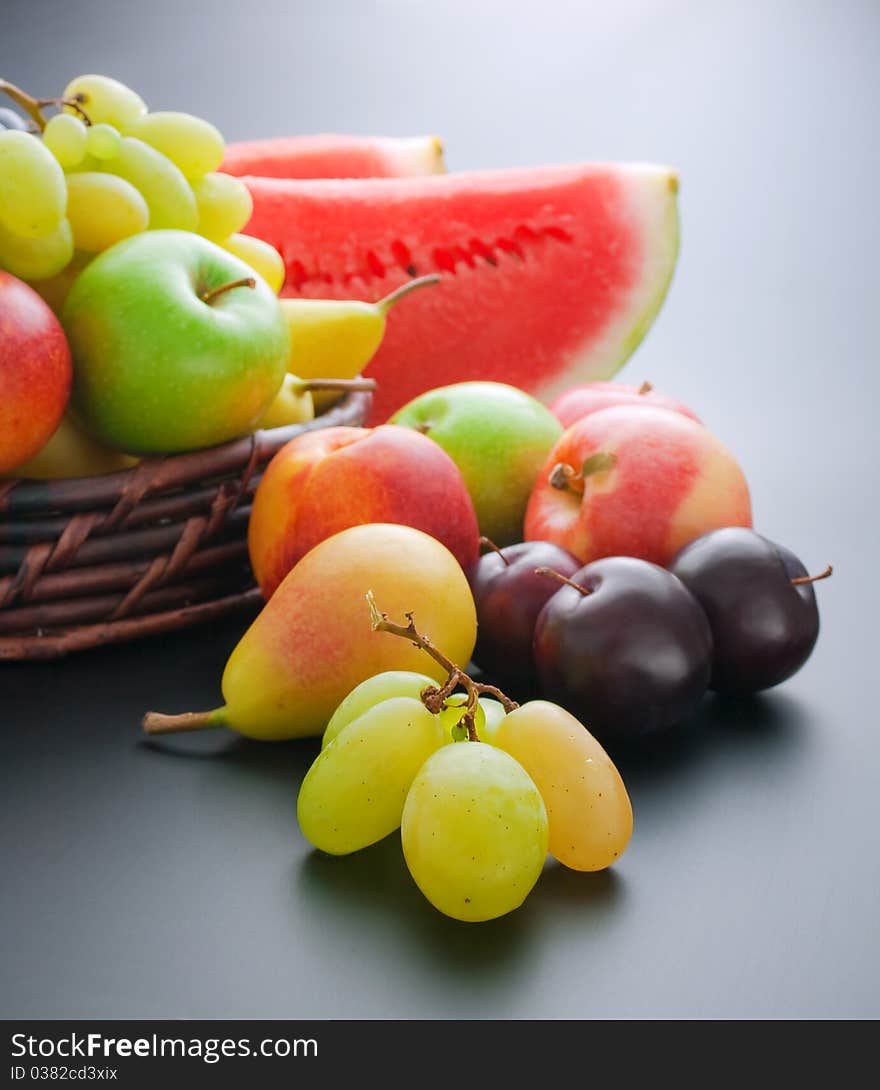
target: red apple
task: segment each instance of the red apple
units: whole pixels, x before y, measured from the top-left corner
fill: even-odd
[[[69,347],[60,323],[45,301],[28,285],[0,269],[0,473],[5,473],[26,461],[44,446],[56,429],[66,408],[71,386],[72,368]]]
[[[596,381],[568,389],[560,395],[549,405],[549,409],[566,428],[591,413],[619,404],[636,404],[666,408],[680,413],[698,422],[699,418],[690,408],[679,401],[657,391],[647,382],[637,386],[608,381]]]
[[[752,526],[749,492],[742,470],[727,448],[702,425],[682,414],[643,405],[620,405],[592,413],[568,428],[551,452],[529,500],[525,521],[525,539],[553,541],[586,563],[606,556],[632,556],[665,565],[683,546],[709,530],[727,526]]]
[[[320,429],[302,434],[285,445],[272,459],[257,489],[249,523],[248,545],[254,574],[267,599],[300,558],[321,541],[347,528],[366,523],[400,523],[422,531],[441,541],[465,569],[476,560],[479,552],[479,534],[474,507],[459,469],[441,447],[426,436],[403,426],[383,425],[372,429],[341,427]]]

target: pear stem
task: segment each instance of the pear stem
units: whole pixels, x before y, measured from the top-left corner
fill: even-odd
[[[256,281],[254,277],[244,277],[237,280],[226,283],[205,292],[200,295],[200,299],[206,304],[210,305],[220,295],[235,288],[242,287],[247,287],[253,290],[256,286]]]
[[[539,567],[534,570],[537,575],[554,579],[561,583],[574,588],[584,597],[588,596],[593,592],[587,588],[583,587],[561,573],[553,569],[546,567]]]
[[[810,576],[796,577],[790,580],[791,585],[795,586],[813,583],[827,578],[831,576],[833,572],[832,564],[828,564],[825,570],[818,574]]]
[[[434,273],[409,280],[374,304],[383,316],[387,314],[388,310],[402,298],[414,291],[428,285],[438,283],[441,278],[439,274]]]
[[[475,725],[475,712],[480,693],[490,694],[501,702],[508,714],[519,706],[495,686],[476,682],[433,644],[429,638],[418,631],[412,612],[406,612],[407,626],[401,625],[389,621],[387,615],[379,610],[373,595],[370,590],[366,596],[370,610],[372,631],[383,631],[408,640],[415,646],[424,651],[447,672],[448,678],[441,687],[428,686],[420,694],[423,703],[432,714],[439,714],[448,698],[457,686],[461,686],[467,693],[466,709],[460,720],[466,731],[468,741],[479,741]]]
[[[375,379],[358,377],[350,379],[301,379],[291,384],[298,392],[317,391],[374,391],[378,385]]]
[[[189,712],[176,715],[168,715],[152,711],[145,714],[142,723],[143,731],[150,735],[157,735],[186,732],[215,727],[219,725],[212,711],[198,712]]]

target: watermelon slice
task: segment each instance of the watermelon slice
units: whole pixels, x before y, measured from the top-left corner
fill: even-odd
[[[665,297],[678,251],[677,176],[670,168],[646,164],[591,164],[437,175],[423,178],[301,181],[245,177],[255,205],[247,230],[281,250],[287,274],[282,296],[378,299],[408,278],[436,271],[443,277],[437,286],[418,292],[390,313],[385,338],[365,373],[379,382],[370,423],[385,421],[400,406],[427,389],[464,380],[494,380],[512,384],[547,400],[574,382],[608,378],[619,369],[644,336]]]
[[[234,143],[227,146],[220,170],[237,176],[254,175],[268,177],[305,179],[320,178],[410,177],[445,172],[442,141],[437,137],[429,136],[409,138],[375,137],[348,135],[320,134]]]

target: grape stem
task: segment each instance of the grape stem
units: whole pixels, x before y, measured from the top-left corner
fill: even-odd
[[[802,585],[816,582],[827,578],[831,576],[833,572],[832,564],[828,564],[825,570],[818,574],[792,578],[790,582],[792,586]]]
[[[428,686],[420,694],[423,703],[432,714],[439,714],[449,697],[459,685],[467,692],[466,710],[460,721],[466,731],[468,741],[479,741],[475,725],[475,712],[480,694],[488,694],[498,699],[508,714],[519,706],[495,686],[477,682],[438,649],[427,636],[420,633],[415,624],[413,611],[404,613],[408,624],[400,625],[389,620],[386,614],[378,609],[372,590],[366,596],[370,611],[372,631],[383,631],[408,640],[415,646],[424,651],[447,672],[447,679],[442,686]]]
[[[40,134],[44,131],[47,122],[42,112],[42,107],[52,105],[59,107],[67,106],[79,113],[82,119],[86,125],[91,125],[91,120],[83,108],[78,95],[71,98],[56,98],[36,99],[17,86],[6,80],[0,78],[0,91],[4,93],[24,110],[37,127]]]
[[[489,549],[500,557],[505,566],[509,566],[510,562],[505,556],[501,548],[496,543],[486,536],[481,536],[479,539],[479,545]]]

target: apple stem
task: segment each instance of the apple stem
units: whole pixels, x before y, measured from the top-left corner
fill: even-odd
[[[558,490],[569,490],[573,492],[580,492],[574,482],[580,479],[573,466],[567,463],[559,463],[554,466],[549,476],[549,482],[552,487]]]
[[[639,387],[637,391],[637,395],[643,396],[649,393],[653,390],[653,385],[648,381],[643,381]]]
[[[479,546],[487,548],[498,555],[502,560],[505,566],[509,566],[510,562],[505,556],[501,548],[496,545],[491,539],[486,536],[481,536],[479,539]]]
[[[186,732],[214,727],[220,725],[214,711],[197,712],[189,712],[176,715],[168,715],[152,711],[145,714],[142,723],[143,731],[150,735],[156,735]]]
[[[428,285],[438,283],[441,278],[439,274],[433,273],[409,280],[377,302],[375,305],[382,315],[386,315],[389,309],[401,299],[412,292]]]
[[[301,379],[292,384],[298,392],[317,391],[374,391],[378,385],[375,379],[359,377],[350,379]]]
[[[408,640],[415,646],[424,651],[447,672],[447,679],[442,686],[427,686],[420,694],[423,703],[432,714],[439,714],[452,692],[459,686],[465,689],[467,696],[465,711],[460,720],[466,731],[468,741],[479,741],[475,725],[475,713],[480,693],[490,694],[500,701],[508,714],[519,706],[495,686],[476,682],[433,644],[429,638],[418,631],[412,612],[405,612],[407,625],[400,625],[390,621],[387,616],[378,609],[373,593],[369,591],[366,596],[370,611],[372,631],[383,631]]]
[[[202,293],[200,298],[205,304],[210,305],[220,295],[235,288],[242,287],[247,287],[253,290],[256,286],[256,278],[248,276],[218,286]]]
[[[567,585],[575,589],[583,596],[589,596],[593,591],[580,585],[556,570],[546,567],[540,567],[535,569],[535,574],[543,577],[552,578],[563,584]]]
[[[790,580],[791,585],[795,586],[813,583],[827,578],[831,576],[833,572],[832,564],[828,564],[825,570],[818,574],[810,576],[797,577]]]
[[[616,455],[610,452],[598,451],[586,458],[582,465],[580,472],[576,472],[573,466],[567,463],[558,463],[552,470],[548,479],[551,486],[559,490],[567,489],[577,494],[583,494],[583,483],[588,477],[612,469],[616,463]]]

